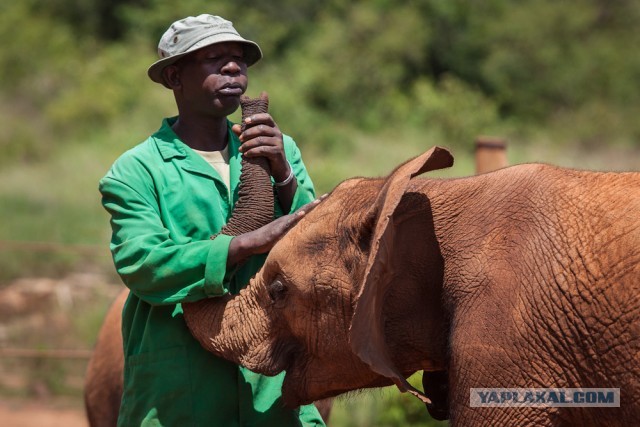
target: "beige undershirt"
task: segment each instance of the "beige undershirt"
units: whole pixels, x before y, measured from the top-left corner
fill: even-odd
[[[228,144],[223,150],[219,151],[207,151],[193,150],[198,154],[203,157],[205,161],[211,165],[218,173],[222,179],[227,188],[228,194],[230,197],[230,180],[229,163],[229,159]]]

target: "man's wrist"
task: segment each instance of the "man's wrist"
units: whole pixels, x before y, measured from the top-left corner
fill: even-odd
[[[248,246],[245,241],[246,240],[242,235],[232,237],[229,245],[227,266],[229,267],[238,265],[243,263],[251,255]]]
[[[295,177],[293,170],[290,163],[287,160],[288,170],[288,174],[286,178],[281,181],[275,181],[274,183],[275,187],[282,187],[286,186],[292,182]]]

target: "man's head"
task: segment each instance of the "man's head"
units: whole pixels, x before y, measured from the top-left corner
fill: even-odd
[[[168,65],[172,65],[185,56],[205,47],[217,44],[233,42],[242,47],[244,60],[247,66],[251,66],[263,57],[259,46],[255,42],[242,38],[234,28],[231,22],[217,16],[203,14],[196,17],[188,17],[173,23],[161,38],[158,47],[158,53],[161,58],[149,67],[148,74],[153,81],[169,87],[162,72]]]

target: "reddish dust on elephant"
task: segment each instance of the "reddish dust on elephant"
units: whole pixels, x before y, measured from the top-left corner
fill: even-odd
[[[479,425],[629,425],[640,419],[640,177],[640,173],[602,173],[572,170],[537,164],[515,166],[490,173],[462,179],[424,179],[415,177],[424,172],[452,165],[453,159],[447,150],[436,148],[400,166],[386,179],[353,179],[343,182],[321,204],[303,218],[271,251],[263,268],[240,294],[194,303],[201,319],[196,337],[210,352],[269,376],[287,370],[282,392],[287,405],[295,406],[352,390],[393,384],[427,401],[436,390],[448,390],[444,399],[436,395],[437,409],[458,426]],[[620,408],[469,408],[470,388],[620,388]],[[405,378],[420,369],[425,372],[426,397],[406,382]],[[432,378],[445,384],[430,384]]]

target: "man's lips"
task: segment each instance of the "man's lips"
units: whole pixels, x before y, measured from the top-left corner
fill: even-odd
[[[242,86],[238,84],[226,84],[221,87],[218,91],[220,94],[228,96],[239,96],[243,94],[244,90]]]

